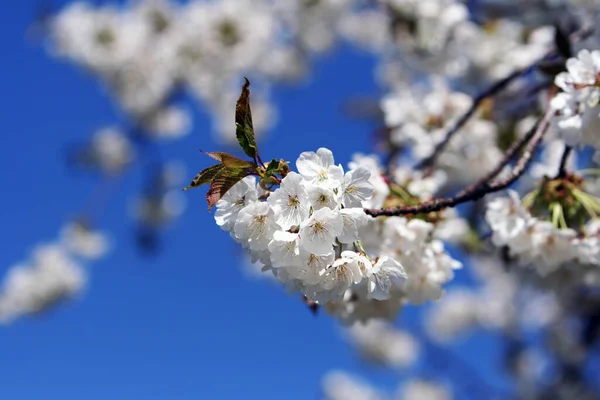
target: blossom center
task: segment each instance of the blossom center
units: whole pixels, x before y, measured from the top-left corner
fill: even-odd
[[[326,231],[325,226],[321,221],[314,221],[312,225],[311,226],[313,230],[313,232],[317,233],[321,233]]]
[[[317,177],[317,178],[320,182],[321,181],[327,180],[327,170],[323,169],[322,169],[318,172]]]
[[[288,199],[288,206],[296,208],[300,203],[300,202],[297,196],[292,196],[290,195]]]

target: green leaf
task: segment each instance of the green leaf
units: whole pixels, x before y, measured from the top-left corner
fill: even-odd
[[[236,137],[241,147],[249,157],[255,158],[258,154],[256,146],[253,124],[249,99],[250,93],[249,89],[250,83],[248,79],[244,77],[245,81],[241,94],[236,104],[235,118],[236,128]]]
[[[225,166],[222,164],[217,164],[209,167],[205,169],[198,173],[188,186],[183,189],[185,191],[194,188],[199,187],[210,182]]]
[[[267,166],[266,172],[266,176],[271,176],[277,172],[279,168],[280,162],[275,159],[272,159]]]
[[[256,166],[251,162],[243,160],[228,153],[224,152],[205,152],[205,154],[214,159],[222,163],[225,167],[230,168],[255,168]]]
[[[249,175],[253,171],[246,169],[232,169],[224,167],[215,175],[210,184],[210,187],[206,195],[207,203],[209,212],[212,208],[227,192],[232,187],[243,178]]]

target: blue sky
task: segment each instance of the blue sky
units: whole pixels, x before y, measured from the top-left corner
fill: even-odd
[[[165,231],[163,250],[155,257],[141,256],[134,246],[133,222],[128,216],[128,202],[142,183],[140,169],[135,169],[125,177],[105,209],[98,227],[110,233],[115,246],[110,254],[90,267],[91,282],[82,297],[46,313],[0,328],[0,399],[98,400],[113,399],[318,399],[321,376],[335,367],[365,374],[383,387],[393,388],[396,381],[394,374],[363,365],[340,338],[338,325],[323,314],[314,318],[295,297],[286,295],[279,287],[246,279],[238,266],[240,254],[226,233],[219,230],[206,208],[203,189],[186,192],[188,207],[185,214]],[[68,64],[52,58],[40,41],[25,37],[25,32],[34,15],[36,0],[8,2],[0,29],[0,43],[4,51],[3,72],[0,77],[3,128],[0,167],[2,184],[0,275],[16,262],[26,258],[35,244],[54,240],[63,223],[77,214],[94,188],[94,178],[67,168],[64,157],[68,144],[85,140],[96,127],[119,122],[118,112],[95,80]],[[337,160],[345,165],[354,151],[371,152],[368,124],[348,119],[339,111],[343,101],[353,95],[377,95],[378,89],[373,82],[373,59],[345,48],[318,61],[311,79],[301,86],[275,89],[274,98],[279,110],[279,124],[261,145],[262,157],[295,160],[300,152],[324,146],[333,150]],[[194,132],[184,139],[161,147],[162,158],[183,160],[191,177],[209,163],[197,149],[220,150],[211,138],[209,122],[202,113],[196,113]],[[496,349],[486,341],[463,346],[464,356],[477,366],[485,365]],[[411,327],[411,309],[397,324]],[[483,374],[494,375],[483,367]]]

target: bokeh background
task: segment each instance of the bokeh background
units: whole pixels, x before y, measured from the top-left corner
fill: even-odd
[[[286,295],[282,288],[247,271],[242,252],[214,222],[212,214],[207,212],[203,189],[184,192],[185,212],[161,230],[157,248],[151,252],[139,247],[132,211],[133,199],[143,186],[146,173],[153,163],[139,163],[122,176],[105,181],[69,165],[70,150],[84,141],[98,126],[122,123],[125,117],[93,76],[49,55],[44,35],[38,31],[40,0],[24,0],[5,3],[3,22],[0,26],[0,45],[4,52],[0,81],[2,109],[2,154],[0,158],[2,242],[0,275],[28,256],[36,244],[54,241],[61,226],[90,206],[95,211],[95,228],[108,233],[111,249],[107,256],[86,266],[90,278],[83,293],[58,307],[0,326],[0,399],[25,399],[321,399],[321,380],[328,371],[341,369],[367,377],[375,386],[393,391],[406,375],[365,364],[342,337],[340,324],[323,313],[313,316],[298,296]],[[277,85],[270,95],[278,110],[278,124],[259,142],[263,158],[274,157],[294,161],[300,152],[326,147],[332,150],[338,162],[346,165],[354,152],[373,152],[373,124],[350,116],[343,106],[354,97],[377,99],[381,93],[373,77],[376,59],[369,54],[342,44],[314,61],[311,74],[293,86]],[[442,382],[458,374],[469,384],[478,385],[477,379],[502,390],[508,384],[498,362],[502,348],[488,335],[460,342],[429,360],[426,352],[413,368]],[[185,182],[211,161],[197,150],[223,150],[213,134],[209,117],[194,101],[182,100],[194,115],[192,133],[179,140],[159,146],[158,155],[163,160],[178,160],[185,168]],[[408,306],[395,324],[419,335],[418,311]],[[468,271],[463,270],[451,285],[470,284]],[[58,9],[68,3],[61,0],[52,3]]]

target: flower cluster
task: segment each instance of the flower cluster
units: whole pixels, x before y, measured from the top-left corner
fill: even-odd
[[[402,217],[390,217],[373,221],[362,230],[364,236],[369,236],[369,241],[365,243],[365,248],[393,257],[404,265],[408,280],[403,288],[403,294],[408,301],[414,304],[420,304],[426,301],[439,299],[443,293],[442,286],[451,280],[454,276],[453,270],[461,267],[461,263],[454,259],[446,252],[443,242],[435,237],[435,224],[418,219],[409,219]]]
[[[507,271],[501,260],[493,253],[486,256],[480,255],[472,258],[469,266],[480,285],[473,287],[462,286],[453,288],[440,301],[435,303],[426,315],[426,326],[428,335],[437,342],[447,343],[470,333],[475,329],[484,329],[490,331],[498,330],[510,332],[518,328],[529,331],[545,327],[560,320],[562,306],[561,301],[568,301],[561,291],[547,291],[533,286],[521,286],[524,280],[530,281],[538,275],[528,276],[530,271],[522,269]]]
[[[471,98],[465,93],[454,91],[443,81],[438,81],[428,90],[417,88],[411,91],[404,88],[388,94],[381,100],[381,108],[384,113],[386,126],[390,129],[389,141],[392,146],[410,148],[412,156],[417,160],[422,160],[428,157],[434,152],[435,148],[444,138],[449,128],[472,104]],[[439,158],[437,166],[452,184],[465,184],[481,177],[483,173],[492,169],[502,157],[502,151],[497,147],[498,129],[496,123],[479,116],[470,120],[463,128],[460,135],[452,140]]]
[[[366,299],[385,300],[389,298],[393,289],[401,286],[407,278],[401,265],[391,257],[384,255],[372,259],[362,249],[359,230],[367,224],[370,218],[363,210],[363,203],[371,197],[373,189],[369,181],[371,173],[367,168],[359,167],[345,173],[341,165],[335,165],[332,152],[322,147],[317,152],[305,152],[300,155],[296,163],[299,173],[290,172],[282,179],[278,189],[264,193],[256,184],[253,177],[246,177],[230,189],[216,205],[215,220],[222,229],[229,231],[234,239],[249,250],[254,259],[258,260],[288,287],[302,292],[307,298],[320,304],[342,301],[346,292],[350,289],[363,292]]]
[[[62,247],[53,245],[45,245],[37,248],[33,255],[32,260],[26,265],[16,266],[11,269],[4,282],[0,298],[0,322],[6,323],[22,315],[38,312],[44,309],[49,305],[68,297],[80,291],[85,284],[86,280],[85,274]]]
[[[106,127],[100,129],[95,132],[90,143],[83,146],[76,151],[73,157],[76,162],[82,167],[92,169],[96,169],[108,175],[116,175],[120,173],[127,167],[131,165],[135,158],[135,152],[131,142],[128,138],[120,129],[113,127]]]
[[[371,387],[369,384],[358,377],[346,373],[342,371],[335,370],[327,373],[322,380],[322,384],[323,398],[326,400],[344,400],[348,399],[357,400],[383,400],[386,398],[384,394]]]
[[[167,0],[137,0],[124,6],[110,5],[98,6],[76,1],[52,17],[49,28],[52,53],[90,71],[107,86],[121,107],[145,128],[144,132],[152,137],[178,137],[189,131],[190,112],[173,101],[183,92],[189,93],[213,114],[219,139],[229,141],[234,139],[229,120],[229,113],[235,103],[237,83],[242,76],[249,76],[261,84],[262,90],[255,98],[254,111],[256,133],[263,133],[273,122],[277,114],[269,99],[270,84],[274,82],[296,80],[307,73],[312,56],[330,49],[340,36],[359,43],[365,41],[356,33],[360,26],[369,27],[366,33],[370,38],[375,30],[380,42],[387,42],[385,5],[376,5],[371,14],[376,15],[372,23],[365,24],[359,11],[363,3],[357,0],[327,1],[220,0],[179,2]]]
[[[274,190],[257,183],[253,176],[247,177],[236,184],[216,203],[215,219],[217,224],[248,250],[254,262],[260,261],[263,271],[268,270],[291,291],[300,291],[309,300],[325,306],[326,311],[346,324],[377,318],[393,320],[406,302],[417,304],[439,299],[443,294],[442,286],[454,277],[453,270],[462,266],[446,252],[440,238],[457,239],[456,231],[448,229],[448,224],[460,226],[463,221],[452,213],[445,217],[437,214],[435,223],[416,218],[408,219],[403,217],[371,218],[363,209],[366,205],[380,207],[390,200],[390,190],[387,183],[381,181],[381,168],[375,158],[357,156],[345,174],[342,167],[334,164],[333,155],[329,150],[322,148],[315,152],[302,153],[295,164],[299,173],[289,171]],[[413,176],[414,188],[424,187]]]
[[[410,77],[410,70],[422,71],[450,78],[465,88],[475,87],[484,82],[501,78],[518,68],[522,68],[544,55],[552,47],[552,19],[532,21],[531,15],[495,15],[481,18],[489,24],[478,22],[468,15],[478,11],[485,12],[487,2],[481,1],[469,10],[464,1],[452,0],[433,0],[426,2],[410,0],[381,0],[392,11],[387,14],[394,28],[392,37],[382,51],[388,56],[384,60],[379,76],[384,82],[394,86]],[[490,6],[491,13],[497,14],[498,7]],[[372,30],[382,29],[373,23]],[[395,52],[389,50],[398,48],[404,50]],[[542,15],[536,7],[534,14]],[[407,82],[407,86],[416,86]],[[520,21],[521,17],[528,21]]]
[[[322,380],[322,388],[324,400],[388,400],[392,399],[403,400],[451,400],[454,398],[451,391],[446,387],[436,382],[422,378],[416,379],[410,379],[401,383],[393,395],[373,387],[369,383],[354,375],[338,370],[334,370],[327,373]]]
[[[566,71],[557,75],[554,82],[562,91],[552,98],[551,105],[554,113],[551,121],[555,130],[566,143],[571,146],[590,145],[596,148],[600,148],[600,141],[597,126],[600,121],[600,109],[598,105],[600,98],[600,51],[581,50],[576,57],[568,59],[566,63]]]
[[[517,258],[521,264],[533,266],[542,276],[547,275],[561,268],[571,264],[584,265],[598,265],[600,261],[600,225],[597,219],[592,219],[584,225],[579,232],[572,228],[567,227],[563,211],[558,205],[553,206],[552,221],[547,220],[543,217],[534,217],[522,203],[517,193],[509,190],[509,197],[497,197],[488,203],[486,214],[486,219],[492,230],[492,241],[497,247],[507,246],[511,256]],[[585,197],[583,202],[592,202],[593,198]],[[586,206],[597,208],[593,203],[587,203]],[[594,208],[588,210],[595,214]],[[576,268],[583,273],[584,269]],[[597,280],[585,279],[593,282]]]
[[[0,288],[0,324],[10,323],[15,319],[25,315],[37,313],[81,292],[87,281],[87,274],[82,265],[83,261],[96,259],[102,256],[108,250],[108,240],[103,234],[89,230],[83,223],[73,223],[64,227],[61,233],[61,239],[56,243],[40,245],[36,247],[30,259],[12,266],[8,271],[5,279]]]
[[[363,358],[373,363],[393,368],[401,369],[410,366],[416,361],[419,356],[420,350],[420,344],[411,334],[405,331],[395,329],[391,324],[385,321],[377,320],[372,320],[365,324],[357,324],[346,329],[345,335],[358,351]]]
[[[224,129],[220,118],[236,104],[231,85],[238,80],[241,74],[259,74],[275,78],[283,78],[290,74],[296,75],[302,72],[302,68],[286,68],[297,60],[294,49],[278,44],[274,38],[281,37],[282,29],[276,15],[265,2],[235,1],[196,1],[183,5],[161,0],[142,0],[125,7],[111,6],[94,6],[81,2],[75,2],[52,18],[50,32],[54,53],[83,67],[98,76],[109,88],[121,107],[144,127],[144,133],[152,137],[178,137],[190,131],[190,112],[172,101],[184,89],[192,94],[217,116],[216,129]],[[259,132],[270,126],[273,116],[265,96],[256,97],[256,125]],[[220,132],[227,141],[232,139],[232,131],[228,129]],[[273,61],[266,65],[265,58]]]

